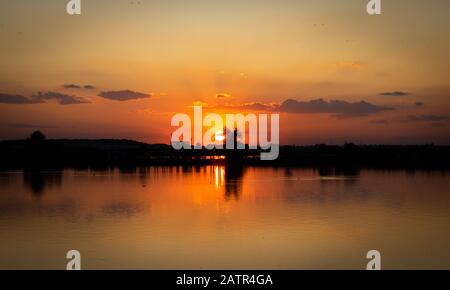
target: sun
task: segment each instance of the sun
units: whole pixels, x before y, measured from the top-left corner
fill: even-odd
[[[217,131],[215,134],[215,140],[219,142],[223,142],[225,139],[225,135],[224,137],[223,131]]]

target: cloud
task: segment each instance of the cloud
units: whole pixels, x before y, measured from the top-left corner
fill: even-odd
[[[406,122],[422,122],[427,123],[432,127],[439,128],[446,127],[450,125],[450,117],[442,115],[438,115],[429,114],[425,115],[410,115],[400,121],[405,123]]]
[[[152,95],[148,94],[136,92],[129,90],[124,90],[120,91],[116,91],[102,92],[98,96],[111,100],[120,101],[124,101],[141,99],[150,98],[151,96]]]
[[[199,102],[195,102],[194,105],[198,105],[202,106],[207,109],[219,109],[223,110],[227,109],[232,110],[255,111],[273,111],[277,109],[278,108],[278,104],[267,104],[258,102],[254,102],[239,104],[227,104],[213,105],[209,105],[205,103]]]
[[[21,95],[5,94],[0,94],[0,103],[7,104],[15,104],[19,105],[30,104],[41,104],[47,101],[52,100],[57,100],[59,104],[64,105],[80,104],[89,103],[89,101],[83,98],[69,95],[62,94],[54,92],[50,92],[44,93],[38,92],[37,94],[30,97],[29,98]]]
[[[81,86],[74,84],[66,84],[62,86],[63,88],[70,89],[80,89],[81,87]]]
[[[436,115],[410,115],[405,119],[402,121],[409,122],[436,122],[449,121],[450,119],[448,116]]]
[[[322,113],[335,114],[335,116],[340,118],[351,117],[359,117],[377,113],[389,110],[393,110],[392,108],[375,105],[364,101],[351,103],[346,101],[336,100],[326,101],[322,99],[318,99],[309,101],[298,101],[290,99],[283,102],[278,109],[279,111],[288,113],[301,114],[311,114]]]
[[[415,105],[418,106],[423,106],[426,104],[423,102],[416,102]]]
[[[406,96],[410,94],[408,92],[398,91],[394,91],[392,92],[384,92],[379,94],[382,96]]]
[[[243,110],[262,111],[267,111],[274,110],[274,109],[279,106],[274,106],[270,104],[266,104],[258,102],[254,102],[250,103],[246,103],[239,106],[239,108]]]
[[[216,96],[217,99],[226,99],[231,98],[231,95],[226,93],[217,93]]]
[[[28,104],[34,104],[43,103],[43,101],[41,100],[31,99],[21,95],[7,94],[0,94],[0,103],[5,104],[15,104],[19,105]]]
[[[92,85],[86,85],[70,84],[65,84],[61,86],[66,89],[82,89],[91,90],[96,89],[96,87]]]
[[[45,93],[39,92],[37,94],[30,97],[26,97],[21,95],[5,94],[0,94],[0,103],[7,104],[15,104],[19,105],[30,104],[41,104],[47,101],[52,100],[57,100],[59,104],[63,105],[82,104],[89,103],[89,101],[83,98],[59,93],[55,92],[49,92]]]
[[[211,105],[199,102],[193,104],[202,106],[206,109],[218,109],[223,110],[227,109],[232,110],[256,111],[280,112],[298,114],[334,114],[337,118],[358,117],[366,116],[384,111],[393,110],[393,108],[371,104],[364,101],[351,103],[346,101],[338,100],[326,101],[322,99],[318,99],[309,101],[298,101],[290,99],[280,103],[268,103],[254,102],[239,104],[221,104]]]
[[[38,92],[37,94],[32,96],[31,99],[37,101],[42,102],[50,100],[57,100],[58,103],[62,105],[66,105],[83,104],[90,103],[89,101],[81,97],[79,97],[48,91],[50,92],[44,93]]]
[[[381,125],[385,125],[393,123],[402,123],[419,122],[428,123],[430,126],[435,127],[445,127],[449,125],[450,125],[450,117],[441,115],[434,115],[431,114],[427,115],[410,115],[406,117],[389,120],[384,119],[380,119],[371,121],[372,124]]]

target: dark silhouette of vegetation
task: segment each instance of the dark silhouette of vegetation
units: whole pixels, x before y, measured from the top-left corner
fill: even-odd
[[[46,136],[40,131],[36,131],[32,133],[30,139],[33,141],[37,142],[41,142],[45,140],[46,138]]]
[[[33,133],[28,140],[0,141],[0,168],[7,169],[15,168],[37,170],[45,169],[79,168],[103,168],[110,167],[133,168],[137,166],[166,165],[191,165],[222,164],[236,167],[249,165],[253,166],[314,167],[325,169],[330,168],[340,172],[356,172],[361,168],[371,168],[450,169],[450,146],[421,145],[409,146],[357,145],[350,143],[340,146],[332,146],[323,144],[311,146],[281,146],[279,159],[272,161],[260,161],[261,150],[204,150],[174,150],[170,145],[160,144],[149,144],[127,140],[56,140],[46,139],[42,132],[37,131]]]

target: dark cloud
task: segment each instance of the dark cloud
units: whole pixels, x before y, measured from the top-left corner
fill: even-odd
[[[57,100],[58,103],[62,105],[66,105],[83,104],[90,103],[89,101],[81,97],[79,97],[48,91],[50,92],[44,93],[39,92],[38,94],[32,96],[31,98],[32,100],[36,100],[42,102],[50,100]]]
[[[26,97],[21,95],[5,94],[0,94],[0,103],[7,104],[15,104],[19,105],[32,104],[41,104],[47,101],[52,100],[57,100],[59,104],[63,105],[82,104],[89,103],[89,101],[83,98],[59,93],[55,92],[49,92],[45,93],[40,92],[30,97]]]
[[[7,94],[0,94],[0,103],[5,104],[15,104],[19,105],[28,104],[32,104],[43,103],[43,101],[29,98],[26,97],[21,95]]]
[[[70,84],[66,84],[61,86],[66,89],[82,89],[91,90],[96,89],[96,87],[92,85],[86,85]]]
[[[129,90],[125,90],[121,91],[117,91],[101,92],[98,96],[111,100],[120,101],[124,101],[142,99],[149,98],[152,96],[149,94],[147,94],[136,92]]]
[[[415,105],[418,106],[423,106],[426,104],[422,102],[416,102]]]
[[[337,117],[341,118],[350,117],[358,117],[365,116],[389,110],[393,110],[392,108],[371,104],[364,101],[351,103],[346,101],[336,100],[326,101],[322,99],[307,101],[298,101],[290,99],[283,102],[278,109],[279,111],[283,112],[299,114],[305,114],[324,113],[333,114]]]
[[[382,96],[405,96],[410,94],[408,92],[398,91],[394,91],[392,92],[384,92],[379,94]]]
[[[334,114],[337,118],[356,117],[365,116],[388,110],[393,110],[392,108],[371,104],[364,101],[351,103],[346,101],[337,100],[327,101],[320,99],[308,101],[298,101],[291,99],[289,99],[280,104],[255,102],[240,104],[221,104],[209,106],[205,108],[214,109],[223,109],[255,111],[272,111],[299,114]]]
[[[74,84],[67,84],[63,85],[63,88],[70,89],[80,89],[81,87],[81,86]]]
[[[410,115],[403,121],[410,122],[436,122],[449,121],[450,119],[448,116],[436,115]]]

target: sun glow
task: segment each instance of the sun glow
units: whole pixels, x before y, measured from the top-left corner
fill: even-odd
[[[225,139],[225,137],[223,131],[217,131],[215,134],[215,140],[219,142],[223,142]]]

